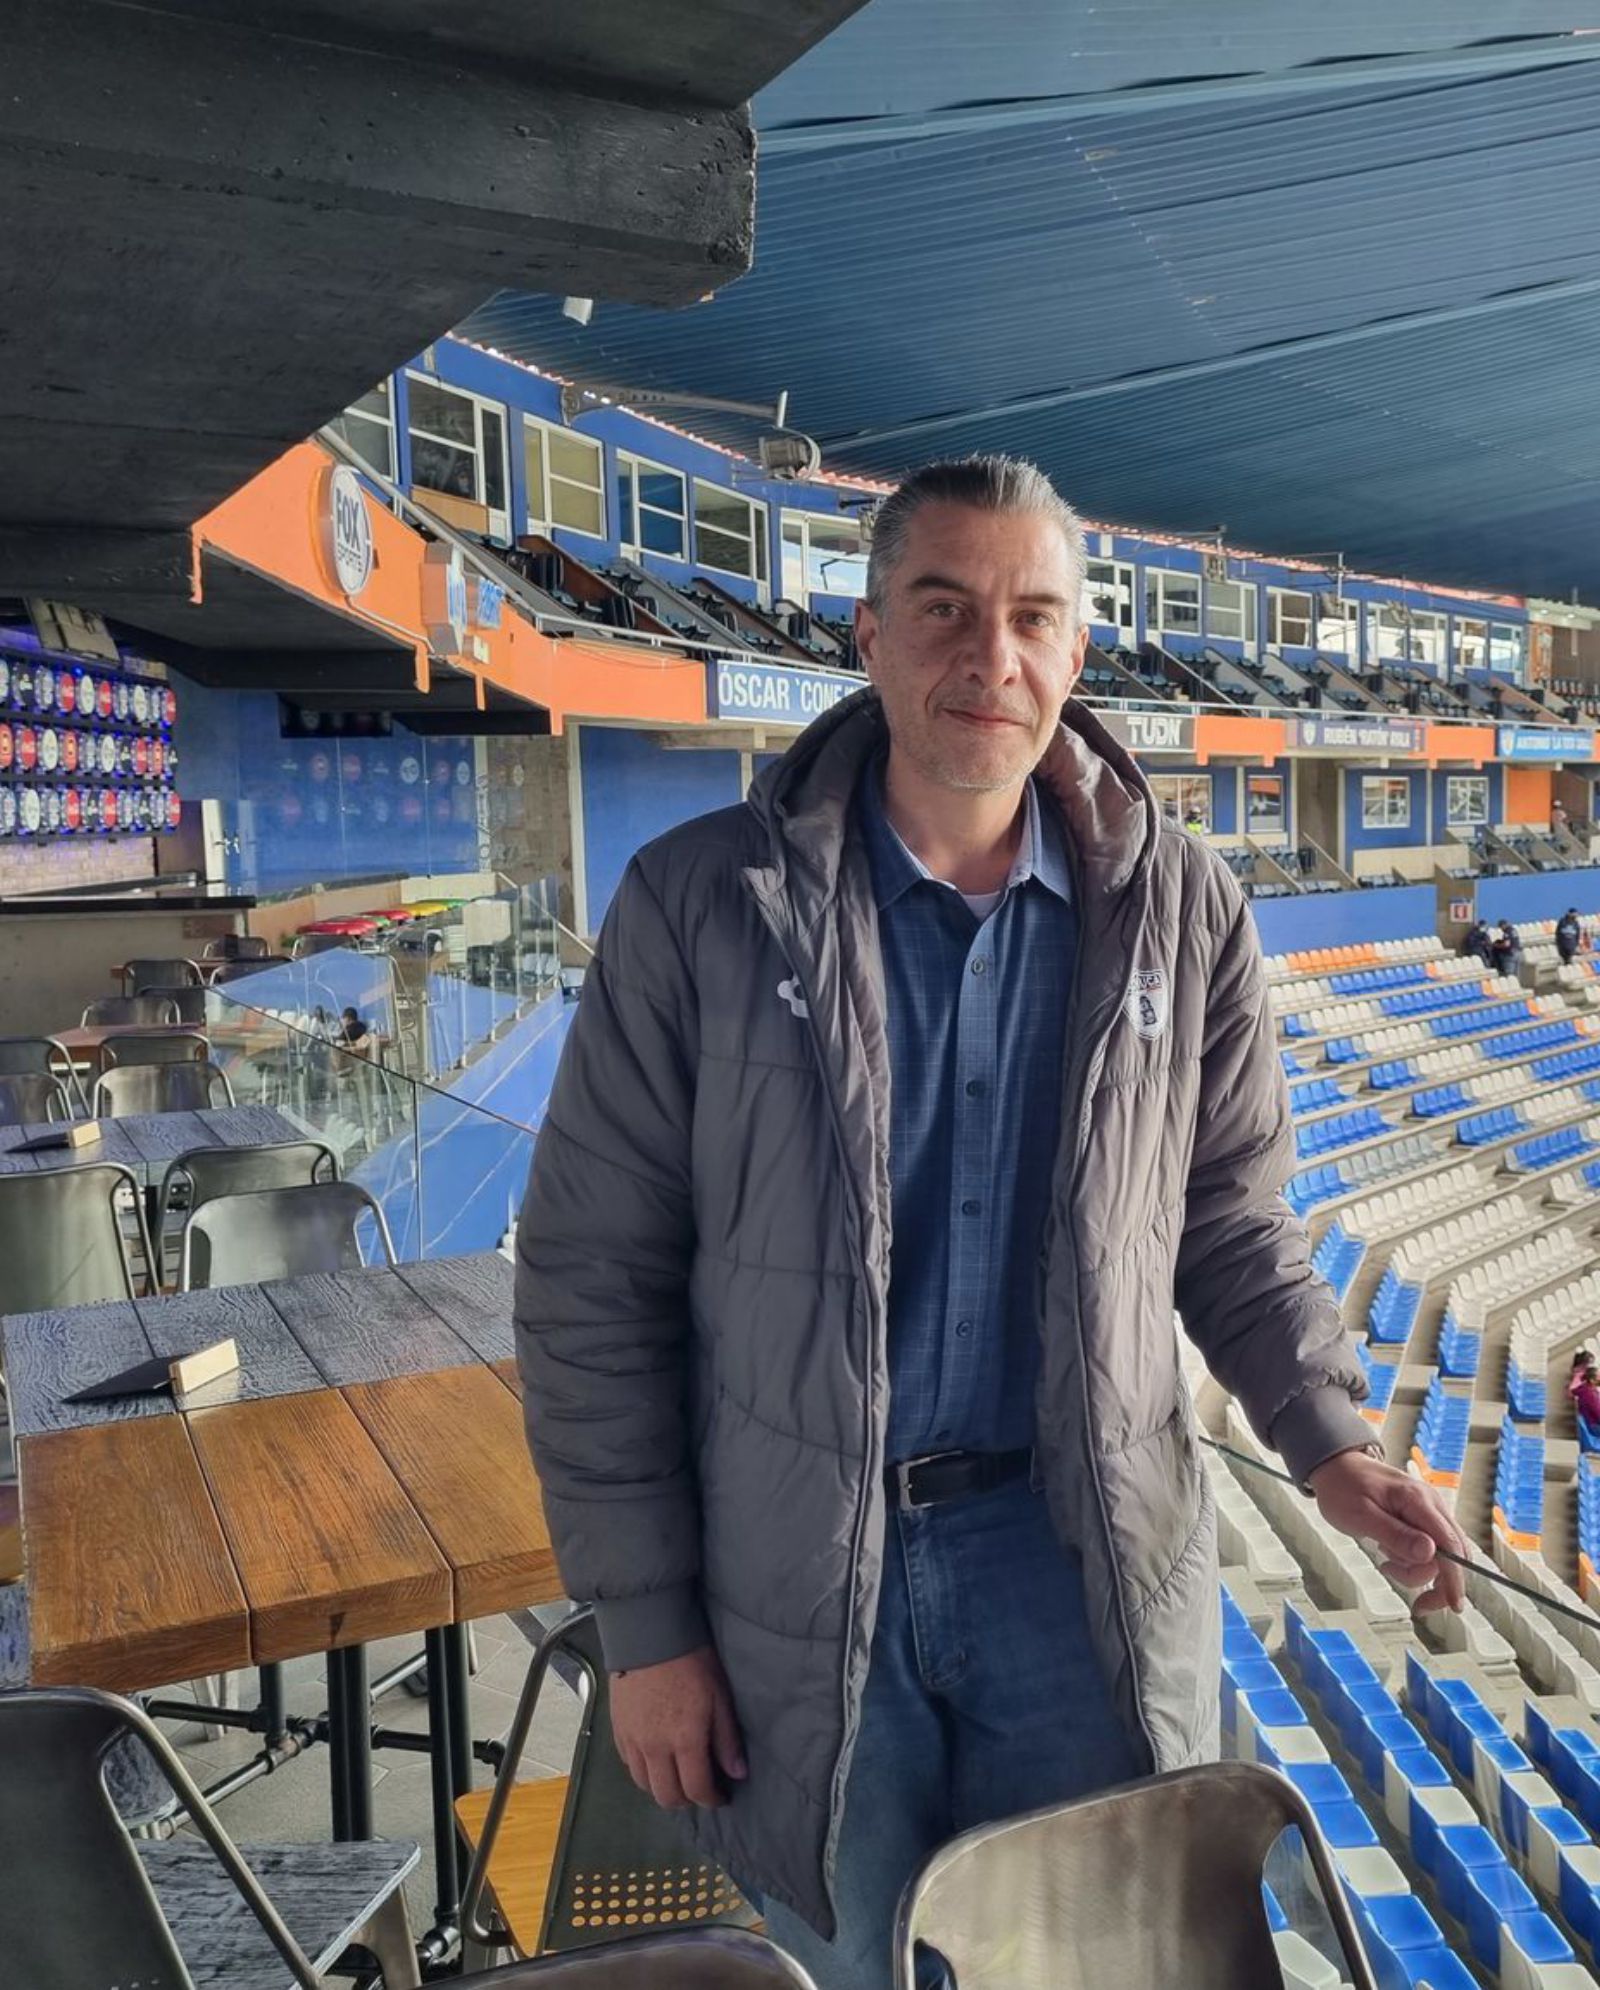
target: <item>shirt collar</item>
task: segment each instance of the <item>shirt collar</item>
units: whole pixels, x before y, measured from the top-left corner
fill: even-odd
[[[884,797],[884,760],[874,759],[862,787],[862,816],[876,904],[882,912],[918,883],[933,882],[953,890],[945,881],[937,879],[906,844],[888,818]],[[1026,821],[1019,849],[1005,883],[1005,891],[1033,880],[1070,905],[1072,897],[1071,878],[1063,828],[1053,807],[1041,807],[1036,780],[1030,778],[1025,788]]]

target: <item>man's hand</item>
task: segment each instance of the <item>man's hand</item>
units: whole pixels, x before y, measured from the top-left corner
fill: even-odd
[[[1382,1572],[1408,1589],[1422,1589],[1414,1607],[1423,1613],[1443,1608],[1461,1609],[1465,1594],[1464,1571],[1436,1556],[1438,1546],[1462,1555],[1471,1553],[1467,1542],[1434,1492],[1427,1485],[1361,1451],[1348,1451],[1329,1458],[1309,1475],[1309,1484],[1324,1518],[1346,1535],[1375,1542],[1385,1557]]]
[[[664,1808],[717,1807],[727,1802],[726,1779],[742,1781],[747,1772],[729,1686],[714,1650],[709,1645],[670,1661],[614,1675],[610,1683],[612,1722],[618,1750],[634,1783]]]

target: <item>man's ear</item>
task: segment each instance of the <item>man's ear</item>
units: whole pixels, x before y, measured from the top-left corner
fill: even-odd
[[[874,676],[873,668],[882,625],[880,615],[865,598],[857,598],[854,610],[854,629],[857,652],[864,669],[869,677]]]

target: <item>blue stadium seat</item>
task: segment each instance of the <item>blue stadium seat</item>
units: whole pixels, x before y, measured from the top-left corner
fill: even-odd
[[[1581,1127],[1573,1126],[1553,1130],[1517,1144],[1510,1151],[1509,1164],[1520,1170],[1534,1171],[1560,1165],[1596,1150],[1597,1143],[1586,1135]]]
[[[1422,1287],[1402,1281],[1392,1264],[1386,1268],[1370,1305],[1366,1323],[1369,1340],[1381,1344],[1399,1344],[1408,1340],[1420,1304]]]
[[[1482,1047],[1485,1055],[1498,1060],[1521,1059],[1529,1051],[1556,1045],[1575,1043],[1581,1039],[1575,1021],[1553,1021],[1539,1027],[1513,1033],[1505,1038],[1486,1041]],[[1511,1008],[1521,1008],[1516,1003]]]
[[[1498,1143],[1528,1130],[1528,1121],[1516,1107],[1503,1104],[1459,1121],[1453,1131],[1457,1144],[1472,1147]]]
[[[1418,1083],[1420,1075],[1413,1064],[1407,1059],[1383,1061],[1372,1065],[1367,1074],[1368,1088],[1377,1091],[1386,1091],[1401,1088]]]
[[[1341,1300],[1345,1297],[1365,1255],[1366,1245],[1360,1238],[1347,1235],[1336,1218],[1319,1243],[1313,1257],[1313,1267],[1329,1284]]]
[[[1470,1378],[1477,1374],[1481,1355],[1481,1334],[1463,1328],[1456,1322],[1453,1312],[1447,1309],[1442,1322],[1439,1336],[1438,1363],[1441,1374],[1448,1377]]]
[[[1417,1091],[1412,1097],[1410,1108],[1412,1116],[1426,1118],[1467,1110],[1474,1102],[1461,1084],[1451,1083]]]

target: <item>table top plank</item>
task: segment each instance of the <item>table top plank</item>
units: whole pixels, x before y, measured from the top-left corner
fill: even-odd
[[[491,1363],[514,1355],[515,1346],[512,1313],[515,1273],[511,1262],[495,1250],[464,1256],[404,1263],[397,1268],[400,1278],[431,1307],[471,1347],[479,1359]]]
[[[223,1287],[137,1300],[135,1306],[153,1353],[174,1358],[195,1352],[231,1337],[238,1344],[239,1370],[208,1385],[200,1397],[186,1398],[182,1407],[214,1406],[233,1400],[250,1400],[321,1389],[326,1381],[286,1326],[279,1312],[258,1285]]]
[[[19,1154],[14,1150],[33,1138],[61,1130],[59,1122],[0,1129],[0,1173],[85,1167],[108,1161],[129,1168],[142,1183],[158,1183],[171,1161],[190,1149],[271,1144],[305,1137],[295,1123],[273,1108],[251,1106],[99,1118],[100,1139],[78,1149],[54,1149],[38,1155]]]
[[[209,1148],[222,1144],[213,1129],[205,1125],[198,1110],[132,1114],[102,1124],[125,1128],[141,1159],[151,1170],[162,1169],[181,1153],[197,1148]]]
[[[182,1418],[171,1415],[25,1437],[20,1442],[25,1571],[30,1597],[33,1680],[40,1685],[88,1683],[124,1692],[246,1667],[251,1661],[244,1595]]]
[[[389,1268],[370,1268],[357,1271],[304,1275],[268,1283],[261,1288],[280,1313],[293,1335],[330,1384],[340,1385],[379,1380],[398,1375],[473,1364],[479,1359],[470,1346],[407,1284]]]
[[[452,1620],[453,1588],[450,1569],[411,1502],[349,1404],[333,1389],[192,1412],[185,1419],[249,1607],[252,1662],[260,1664],[437,1626]]]
[[[200,1109],[196,1116],[212,1138],[208,1144],[227,1147],[269,1145],[315,1138],[277,1109],[257,1104],[247,1104],[230,1107]]]
[[[135,1304],[128,1302],[110,1302],[7,1316],[0,1324],[0,1338],[13,1427],[18,1437],[173,1413],[170,1397],[125,1399],[84,1405],[69,1405],[63,1398],[149,1358],[153,1351]]]
[[[561,1597],[564,1593],[543,1512],[541,1494],[528,1453],[519,1405],[492,1370],[479,1366],[354,1385],[343,1394],[382,1452],[454,1572],[454,1618],[460,1622]]]
[[[0,1172],[46,1172],[110,1163],[128,1168],[141,1179],[145,1170],[143,1155],[129,1133],[129,1122],[101,1118],[99,1139],[75,1149],[55,1148],[31,1155],[16,1151],[23,1145],[41,1137],[61,1134],[63,1122],[32,1123],[5,1129],[0,1135]]]

